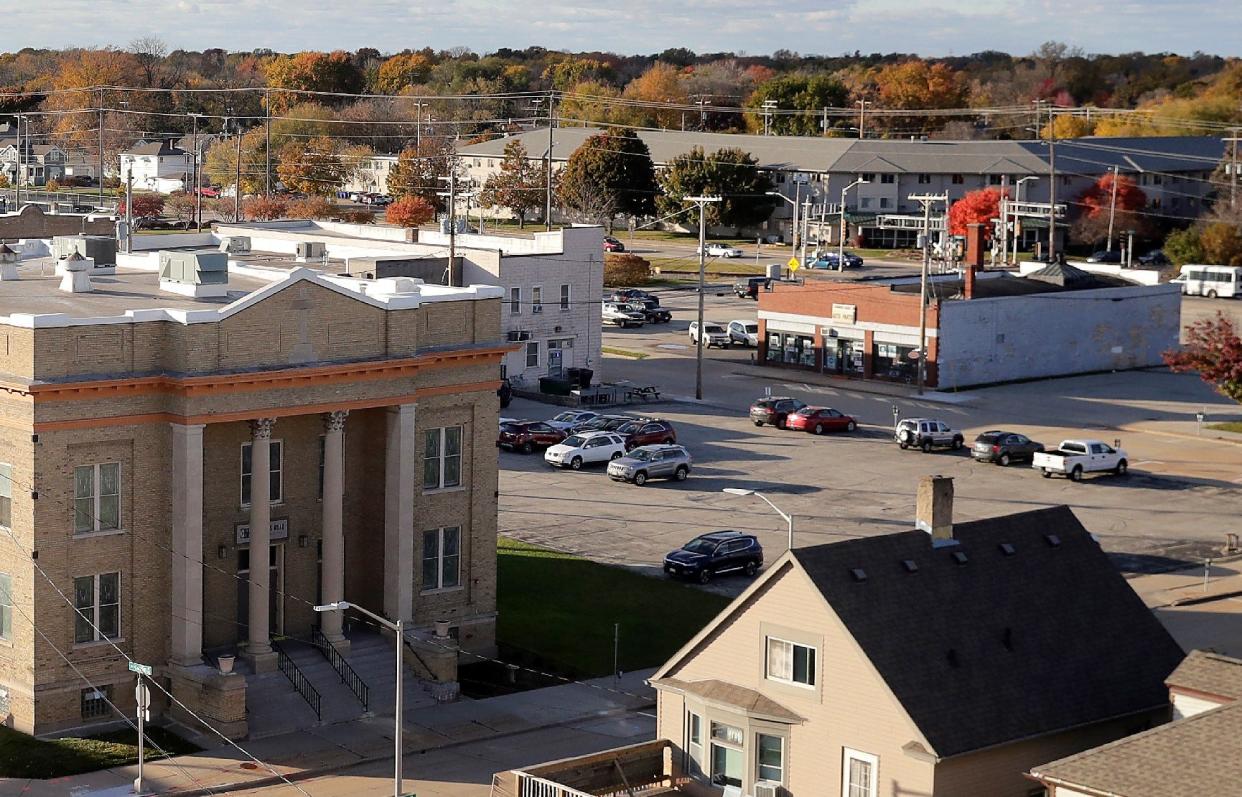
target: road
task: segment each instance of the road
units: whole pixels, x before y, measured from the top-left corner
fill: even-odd
[[[940,404],[870,392],[867,385],[845,382],[817,384],[795,371],[752,368],[752,349],[710,350],[705,360],[705,402],[676,401],[634,409],[670,419],[695,459],[694,475],[684,484],[654,482],[642,488],[609,481],[601,470],[553,471],[537,456],[501,453],[501,532],[509,536],[656,574],[663,554],[699,533],[730,527],[759,534],[770,561],[785,548],[785,523],[759,500],[723,495],[723,487],[759,488],[795,517],[797,546],[911,528],[917,479],[929,472],[955,476],[957,520],[987,517],[1055,504],[1069,504],[1128,572],[1152,571],[1211,555],[1242,514],[1242,446],[1183,438],[1163,430],[1193,422],[1194,411],[1206,406],[1213,419],[1242,418],[1237,406],[1214,394],[1194,376],[1148,371],[1051,380],[972,391],[963,403]],[[902,416],[933,416],[964,430],[968,441],[985,428],[1014,427],[1049,445],[1071,435],[1120,440],[1132,457],[1130,477],[1099,476],[1079,483],[1043,478],[1026,466],[1003,468],[973,462],[964,452],[903,452],[890,440],[894,404]],[[675,312],[672,324],[604,332],[604,346],[643,357],[606,356],[605,377],[658,385],[673,396],[694,396],[694,351],[685,332],[697,300],[692,291],[666,292],[664,303]],[[825,437],[754,427],[745,416],[748,405],[768,388],[812,403],[831,405],[860,419],[858,434]],[[755,318],[755,303],[713,293],[707,297],[708,319],[724,321]],[[550,418],[556,408],[517,399],[505,414],[514,417]],[[745,585],[740,578],[713,583],[711,589],[733,595]]]
[[[427,797],[488,797],[493,773],[650,740],[655,737],[655,718],[650,712],[637,712],[510,735],[505,737],[407,755],[404,760],[404,793]],[[285,785],[229,792],[236,795],[260,795],[270,797],[383,797],[393,794],[392,763],[380,761],[341,772],[296,782],[299,789]]]

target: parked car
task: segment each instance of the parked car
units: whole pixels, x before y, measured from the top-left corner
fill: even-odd
[[[806,431],[818,435],[822,434],[827,431],[843,431],[852,432],[856,430],[857,424],[854,418],[829,407],[806,406],[801,408],[786,418],[786,429]]]
[[[739,343],[744,346],[758,346],[758,324],[754,321],[734,320],[729,322],[728,327],[728,331],[731,343]]]
[[[721,243],[708,243],[704,246],[708,257],[735,258],[739,258],[743,256],[743,251],[739,248],[729,245]],[[696,254],[700,253],[700,247],[696,247]]]
[[[626,449],[630,450],[644,446],[660,444],[676,444],[676,432],[671,422],[656,418],[639,418],[617,428],[615,432],[625,438]]]
[[[617,239],[611,236],[605,236],[603,240],[603,249],[607,252],[622,252],[626,251],[624,244]]]
[[[763,549],[755,536],[735,531],[719,531],[701,535],[664,557],[663,568],[665,573],[673,577],[687,578],[706,584],[716,575],[738,571],[748,576],[754,576],[763,564]]]
[[[704,323],[703,345],[708,348],[715,346],[726,348],[730,346],[730,337],[724,326],[717,322],[708,321]],[[698,321],[690,322],[688,334],[691,342],[697,345],[699,341]]]
[[[1170,265],[1171,262],[1162,249],[1156,249],[1138,258],[1139,264],[1144,266],[1157,267]]]
[[[685,480],[690,473],[692,462],[690,455],[684,447],[677,445],[651,445],[633,449],[626,456],[610,461],[607,470],[607,474],[611,480],[629,482],[642,487],[650,478],[669,478],[679,481]]]
[[[587,410],[567,410],[557,414],[551,419],[547,421],[548,425],[558,429],[567,431],[594,419],[600,415],[598,412]]]
[[[590,464],[606,462],[622,457],[626,451],[624,438],[618,434],[607,432],[587,432],[571,435],[561,442],[549,447],[544,454],[545,462],[552,466],[580,470],[584,464]]]
[[[613,302],[626,303],[634,301],[645,301],[660,306],[660,300],[658,296],[652,293],[636,288],[621,288],[613,291],[608,300]]]
[[[502,378],[497,393],[500,403],[502,409],[507,408],[511,402],[513,394],[512,386],[508,378]]]
[[[1122,260],[1120,251],[1102,250],[1094,253],[1087,258],[1087,263],[1116,264],[1120,264]]]
[[[1043,444],[1033,441],[1024,435],[1014,432],[993,430],[981,433],[976,437],[971,450],[972,457],[976,460],[984,462],[993,462],[1002,466],[1008,466],[1011,461],[1031,461],[1036,453],[1045,451]]]
[[[612,302],[605,302],[602,307],[601,319],[604,324],[611,324],[623,328],[643,326],[646,321],[646,314],[626,304],[620,304]]]
[[[614,431],[631,422],[638,420],[632,415],[600,415],[595,418],[580,424],[572,428],[571,432],[575,434],[591,431]]]
[[[960,449],[964,441],[963,434],[944,422],[932,419],[905,419],[900,421],[895,430],[894,436],[901,449],[919,448],[928,453],[934,448],[947,448]]]
[[[153,216],[138,217],[134,221],[134,230],[189,230],[192,225],[190,221],[184,221]]]
[[[754,276],[737,280],[734,284],[734,293],[739,298],[749,298],[757,300],[760,290],[770,290],[771,279],[765,277]]]
[[[839,252],[824,252],[816,256],[808,265],[809,268],[816,269],[824,269],[835,270],[838,268]],[[851,252],[846,251],[844,258],[846,268],[859,268],[863,266],[864,262],[863,258]]]
[[[631,299],[627,305],[638,310],[644,314],[647,323],[667,323],[671,322],[672,318],[671,312],[660,307],[658,303],[650,300],[635,299]]]
[[[532,453],[536,447],[547,447],[561,442],[566,436],[565,432],[541,421],[522,420],[501,425],[497,444],[499,447],[527,454]]]
[[[1043,478],[1048,478],[1057,473],[1068,476],[1071,480],[1080,481],[1084,473],[1095,472],[1110,472],[1124,476],[1128,471],[1128,456],[1124,450],[1110,446],[1098,440],[1081,439],[1079,440],[1063,440],[1055,451],[1047,452],[1040,452],[1033,455],[1032,466],[1040,471]]]
[[[803,402],[790,397],[780,396],[769,396],[755,401],[750,407],[749,416],[752,422],[759,427],[769,424],[778,428],[785,428],[789,417],[807,405]]]

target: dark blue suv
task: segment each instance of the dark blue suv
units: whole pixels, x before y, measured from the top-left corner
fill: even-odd
[[[695,579],[700,583],[706,584],[716,575],[732,572],[740,572],[752,577],[763,563],[763,551],[758,541],[754,536],[735,531],[720,531],[700,535],[679,549],[665,555],[663,566],[664,572],[671,576]]]

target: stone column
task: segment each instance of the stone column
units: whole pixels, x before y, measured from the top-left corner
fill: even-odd
[[[413,616],[414,534],[414,516],[413,507],[416,479],[420,478],[419,474],[415,436],[415,420],[416,404],[405,404],[387,408],[387,427],[385,497],[384,612],[389,619],[411,621]]]
[[[343,431],[348,411],[333,411],[324,415],[325,429],[323,487],[321,504],[322,516],[322,602],[326,604],[344,600],[343,477],[344,460],[343,451]],[[322,630],[328,641],[341,648],[345,641],[342,631],[342,612],[333,611],[319,614]]]
[[[275,659],[270,643],[269,610],[270,573],[269,568],[270,530],[270,439],[275,419],[258,419],[250,422],[252,436],[249,538],[250,563],[249,580],[249,628],[247,654],[256,672],[273,669]]]
[[[203,538],[203,448],[204,424],[184,425],[170,423],[172,435],[172,472],[171,503],[172,535],[171,658],[176,665],[193,666],[202,664]]]

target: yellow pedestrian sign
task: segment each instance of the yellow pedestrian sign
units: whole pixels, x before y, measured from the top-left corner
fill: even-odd
[[[801,266],[799,261],[797,257],[791,257],[789,261],[787,262],[787,266],[791,272],[797,271]]]

